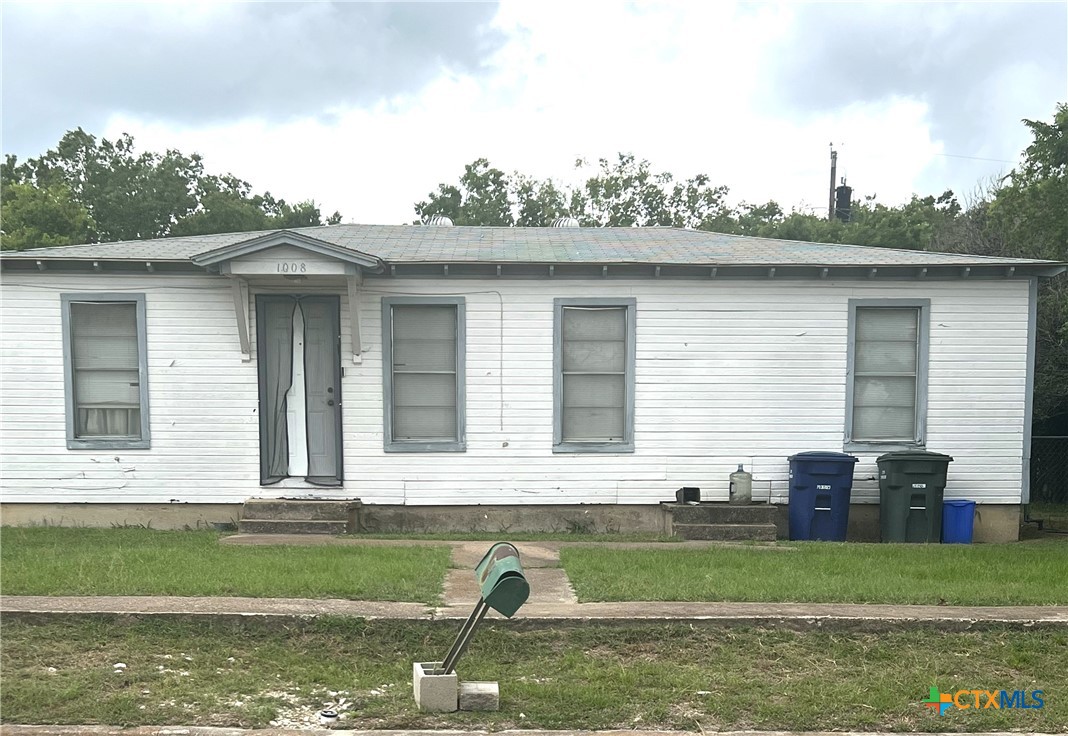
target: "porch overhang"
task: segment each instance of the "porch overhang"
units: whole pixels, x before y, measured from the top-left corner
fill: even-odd
[[[232,279],[232,289],[236,324],[244,362],[252,359],[249,310],[250,306],[248,279],[278,277],[303,280],[318,277],[345,277],[347,285],[352,362],[362,363],[362,347],[359,306],[359,292],[365,272],[378,273],[384,270],[385,263],[375,256],[346,248],[298,233],[283,230],[198,254],[190,259],[194,264]]]

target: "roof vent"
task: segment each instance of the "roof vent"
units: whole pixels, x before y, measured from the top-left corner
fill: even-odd
[[[551,223],[551,227],[557,228],[570,227],[579,227],[580,225],[578,219],[568,216],[560,217],[556,219]]]
[[[451,226],[454,224],[452,219],[446,215],[438,214],[431,215],[424,220],[424,225],[429,226]]]

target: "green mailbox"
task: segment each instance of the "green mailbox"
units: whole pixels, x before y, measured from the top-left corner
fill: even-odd
[[[518,551],[511,543],[495,543],[475,568],[476,579],[480,587],[482,597],[487,605],[507,617],[513,616],[528,598],[530,590],[521,565]]]
[[[463,626],[452,647],[442,662],[442,667],[433,674],[452,674],[457,662],[466,649],[475,630],[491,607],[510,619],[529,597],[529,585],[523,572],[518,550],[510,543],[501,542],[493,545],[475,568],[475,576],[481,592],[481,596],[473,611]]]

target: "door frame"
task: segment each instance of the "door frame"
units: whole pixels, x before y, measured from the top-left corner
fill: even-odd
[[[263,347],[267,345],[265,320],[261,319],[263,312],[260,305],[271,302],[314,300],[329,303],[333,333],[336,337],[333,383],[336,397],[335,426],[335,476],[315,476],[323,479],[322,484],[301,476],[286,476],[293,478],[301,478],[313,485],[332,487],[341,487],[344,483],[342,399],[340,296],[335,294],[297,293],[269,293],[255,295],[258,412],[259,416],[259,454],[260,486],[266,485],[266,456],[265,449],[268,418],[263,410],[266,400],[265,364],[262,353]]]

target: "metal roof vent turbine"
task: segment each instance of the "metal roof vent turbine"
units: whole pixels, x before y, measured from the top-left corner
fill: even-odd
[[[551,223],[551,227],[557,228],[572,227],[580,227],[579,221],[576,218],[567,216],[557,218]]]
[[[453,226],[454,224],[452,219],[445,215],[439,214],[435,214],[427,217],[424,221],[424,225],[429,226]]]

